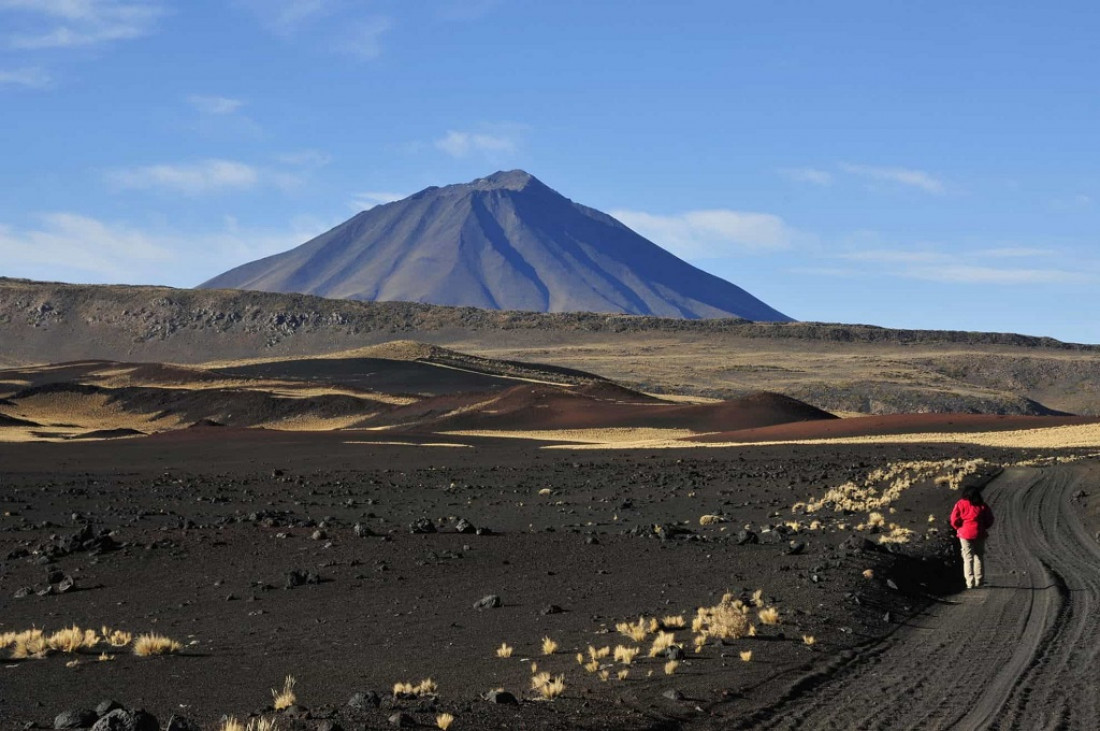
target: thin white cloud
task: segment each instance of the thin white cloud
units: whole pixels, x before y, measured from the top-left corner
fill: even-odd
[[[348,55],[362,59],[369,60],[374,59],[381,55],[383,49],[382,42],[383,35],[391,29],[393,24],[389,18],[383,17],[373,17],[353,23],[343,31],[340,41],[336,45],[337,49]]]
[[[38,228],[19,231],[7,226],[0,226],[0,253],[10,271],[33,274],[57,269],[121,281],[131,277],[137,272],[173,259],[170,248],[140,232],[125,226],[111,225],[90,217],[68,212],[42,214]]]
[[[919,189],[932,194],[943,194],[946,190],[945,184],[935,176],[925,171],[915,169],[896,167],[886,167],[845,163],[838,166],[843,172],[875,181],[888,182]]]
[[[271,32],[281,36],[290,36],[296,34],[305,26],[334,12],[337,4],[331,0],[236,0],[235,4],[246,9],[258,18],[261,24]]]
[[[909,264],[948,262],[954,259],[952,255],[936,251],[920,250],[914,251],[881,249],[850,252],[839,254],[839,258],[851,261],[872,262],[876,263]]]
[[[0,10],[23,14],[32,20],[31,24],[6,35],[7,46],[21,50],[86,47],[142,37],[152,33],[157,21],[166,13],[160,2],[137,0],[0,0]]]
[[[402,194],[387,192],[363,192],[355,195],[349,206],[356,211],[361,211],[368,210],[377,206],[401,200],[408,196]]]
[[[5,263],[5,275],[28,278],[103,283],[159,284],[182,287],[191,287],[237,265],[287,250],[310,239],[331,227],[331,222],[293,219],[284,230],[245,228],[228,216],[220,230],[190,232],[147,230],[124,223],[107,222],[72,212],[54,212],[39,216],[37,225],[20,229],[0,224],[0,257]]]
[[[210,159],[193,163],[175,164],[165,164],[127,168],[110,171],[107,175],[107,180],[118,187],[130,189],[160,189],[194,195],[255,188],[261,181],[260,172],[252,166],[235,161]]]
[[[0,87],[7,86],[17,86],[32,89],[45,89],[51,87],[53,83],[52,76],[45,70],[36,67],[7,70],[0,70]]]
[[[474,153],[486,153],[491,155],[512,154],[518,150],[518,141],[515,136],[507,133],[472,132],[449,130],[444,136],[434,141],[436,148],[455,158],[462,158],[467,157]]]
[[[280,163],[297,167],[310,168],[320,168],[326,166],[332,162],[332,156],[322,151],[311,149],[307,149],[294,152],[285,153],[277,155],[276,158]]]
[[[917,279],[944,283],[1006,285],[1055,284],[1088,283],[1097,281],[1097,276],[1087,273],[1055,269],[1038,269],[1002,268],[982,266],[952,265],[954,266],[918,267],[904,272],[904,276]]]
[[[243,100],[227,97],[211,95],[195,95],[187,96],[187,101],[202,114],[217,116],[230,115],[235,113],[243,107],[245,103]]]
[[[613,210],[611,215],[632,229],[673,253],[684,258],[718,258],[734,252],[765,252],[789,249],[799,236],[797,231],[784,222],[782,218],[773,214],[716,209],[693,211],[672,215],[660,215],[628,210]]]
[[[833,176],[830,172],[819,169],[807,167],[799,168],[782,168],[778,172],[785,177],[795,182],[803,183],[807,183],[820,186],[827,186],[832,184],[833,180]]]
[[[1047,257],[1054,255],[1056,253],[1049,249],[1026,247],[1002,247],[998,248],[990,248],[980,250],[974,253],[979,256],[993,258],[1024,258]]]

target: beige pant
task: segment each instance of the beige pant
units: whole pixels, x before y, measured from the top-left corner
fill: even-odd
[[[971,540],[960,539],[964,576],[968,588],[974,588],[983,584],[983,561],[986,538],[979,538]]]

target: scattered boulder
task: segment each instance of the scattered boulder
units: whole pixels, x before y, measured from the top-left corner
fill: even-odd
[[[661,694],[664,698],[675,701],[680,701],[685,700],[684,694],[680,690],[672,688],[665,691]]]
[[[512,693],[502,690],[491,690],[484,697],[488,702],[496,704],[513,705],[518,705],[518,700]]]
[[[376,535],[370,527],[360,523],[356,523],[353,528],[353,531],[356,536],[362,538],[369,537],[373,537]]]
[[[97,721],[98,715],[93,711],[86,709],[65,711],[57,715],[54,720],[53,729],[81,729],[89,727]]]
[[[477,532],[477,527],[465,518],[460,518],[455,524],[455,531],[462,534],[473,534]]]
[[[437,532],[437,528],[431,520],[427,518],[419,518],[410,525],[410,532],[414,534],[432,534]]]
[[[543,615],[551,615],[563,613],[563,608],[558,605],[554,604],[550,604],[542,608],[540,613]]]
[[[801,541],[791,541],[785,553],[788,555],[798,555],[804,552],[806,548],[806,543]]]
[[[304,585],[315,585],[321,583],[320,577],[316,572],[305,570],[296,569],[286,573],[285,584],[285,588],[289,589]]]
[[[143,710],[116,709],[101,717],[92,727],[92,731],[159,731],[160,725],[156,718]]]
[[[757,534],[747,529],[743,529],[737,533],[736,540],[736,544],[739,545],[757,544],[759,541]]]
[[[374,691],[356,692],[347,702],[347,706],[352,709],[358,711],[365,711],[374,708],[378,708],[381,703],[381,697]]]
[[[331,720],[323,720],[316,726],[316,731],[343,731],[343,727],[335,721]]]
[[[416,725],[415,719],[403,712],[397,712],[388,717],[388,721],[392,726],[399,727],[411,727]]]
[[[679,661],[685,659],[685,653],[682,647],[677,645],[672,645],[665,650],[665,657],[670,660],[675,660]]]
[[[119,703],[111,699],[105,699],[96,706],[95,711],[97,717],[102,717],[115,710],[121,709],[124,707]]]
[[[502,599],[499,595],[491,594],[483,597],[473,604],[475,609],[501,608],[503,605]]]
[[[184,717],[174,715],[169,719],[168,724],[164,727],[164,731],[202,731],[198,724]]]

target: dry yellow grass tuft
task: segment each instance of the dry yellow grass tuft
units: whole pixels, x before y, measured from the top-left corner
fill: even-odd
[[[780,615],[778,610],[774,607],[769,607],[759,611],[757,615],[761,623],[767,625],[778,625],[780,622]]]
[[[675,637],[673,633],[663,631],[658,633],[653,642],[649,651],[649,657],[655,657],[666,650],[670,647],[675,644]]]
[[[558,650],[558,643],[549,637],[544,637],[542,641],[542,651],[544,655],[552,655]]]
[[[114,647],[119,648],[130,644],[133,638],[131,633],[126,632],[119,630],[109,630],[103,626],[101,633],[107,643]]]
[[[143,657],[173,653],[179,652],[182,648],[181,643],[159,634],[153,633],[139,635],[134,641],[133,646],[134,654]]]
[[[436,726],[443,731],[448,731],[454,720],[454,716],[449,713],[443,713],[436,716]]]
[[[239,720],[234,717],[227,717],[223,719],[222,724],[219,729],[219,731],[245,731],[245,727]]]
[[[586,663],[585,656],[583,653],[578,652],[575,657],[578,664],[582,666]]]
[[[872,471],[860,481],[850,481],[829,490],[819,499],[810,502],[807,506],[807,511],[812,512],[828,507],[837,511],[866,512],[887,509],[909,488],[916,484],[930,480],[936,484],[958,490],[966,478],[975,473],[988,463],[981,459],[968,460],[954,459],[955,460],[897,462]]]
[[[671,675],[675,673],[678,668],[680,664],[677,660],[670,660],[664,664],[664,671],[666,675]]]
[[[671,615],[661,618],[661,625],[666,628],[683,628],[686,624],[685,618],[681,615]]]
[[[739,654],[740,659],[744,662],[750,662],[752,659],[753,653],[750,649],[746,651],[741,651]]]
[[[12,642],[13,648],[11,654],[12,659],[41,659],[45,658],[49,650],[48,642],[42,630],[36,629],[30,629],[16,634]]]
[[[615,647],[614,652],[614,660],[626,665],[630,665],[635,658],[640,652],[640,648],[634,647],[628,647],[620,645]]]
[[[706,526],[719,524],[725,522],[724,518],[722,516],[714,514],[704,514],[699,519],[700,526]]]
[[[105,662],[113,660],[114,656],[110,655],[106,652],[102,652],[98,657],[98,661]]]
[[[506,643],[502,643],[500,647],[496,651],[496,656],[500,658],[508,658],[512,656],[514,648]]]
[[[551,682],[552,677],[549,672],[543,671],[534,674],[531,679],[531,688],[536,691],[541,692],[541,689],[546,685]]]
[[[758,589],[753,592],[751,600],[752,605],[756,607],[762,607],[764,604],[763,593],[763,589]]]
[[[74,653],[83,648],[91,648],[99,643],[100,637],[92,630],[82,630],[75,624],[68,628],[60,630],[48,636],[47,644],[50,649],[66,653]]]
[[[623,681],[628,678],[630,673],[629,669],[624,669],[618,670],[617,676],[618,680]]]
[[[643,617],[640,617],[636,623],[623,622],[616,625],[617,631],[635,642],[643,642],[650,631],[650,622]]]
[[[890,524],[888,531],[879,537],[879,544],[902,544],[910,542],[917,534],[912,530],[900,526],[896,524]]]
[[[862,575],[864,578],[869,580],[874,578],[874,570],[869,568],[862,571]]]
[[[597,672],[600,668],[600,663],[598,659],[592,659],[584,665],[584,669],[589,673],[593,673]]]
[[[610,677],[610,670],[604,669],[599,671],[598,675],[602,683],[603,682],[607,682]]]
[[[560,675],[555,678],[542,685],[538,690],[541,697],[546,700],[552,700],[563,694],[565,687],[564,676]]]
[[[552,494],[552,490],[549,488],[543,488],[538,491],[538,495],[543,496],[548,496]]]
[[[432,679],[428,678],[415,685],[411,683],[401,682],[395,683],[393,689],[393,694],[395,698],[401,697],[416,698],[436,695],[438,688],[436,683]]]
[[[811,635],[803,635],[802,639],[805,646],[811,647],[815,645],[816,641],[815,637]]]
[[[933,514],[929,514],[927,522],[931,524],[935,523],[937,519],[935,515]]]
[[[271,691],[273,698],[273,706],[276,711],[280,711],[290,707],[296,703],[297,697],[294,688],[296,681],[292,676],[287,675],[284,681],[283,689],[279,690],[272,689]]]

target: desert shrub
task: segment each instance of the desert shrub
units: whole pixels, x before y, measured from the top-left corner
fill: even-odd
[[[745,604],[728,593],[719,603],[711,607],[700,607],[692,624],[693,632],[705,638],[711,637],[723,640],[737,639],[745,636],[749,632],[748,608]]]

